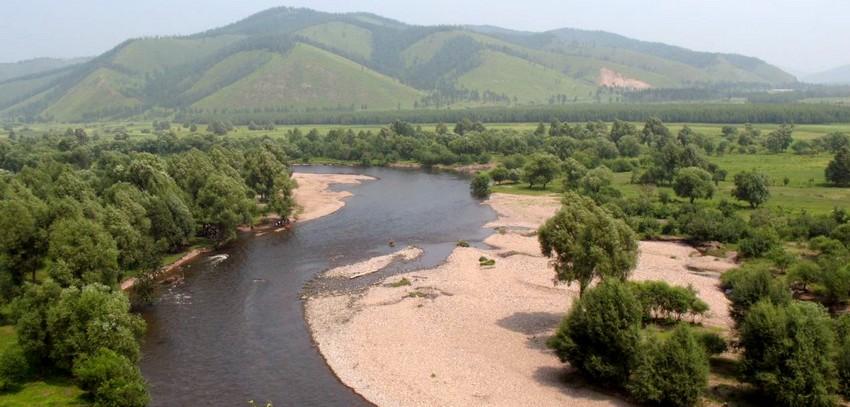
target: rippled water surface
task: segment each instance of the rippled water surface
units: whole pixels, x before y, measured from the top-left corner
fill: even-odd
[[[304,321],[301,297],[305,283],[323,270],[391,252],[407,245],[416,245],[425,249],[425,255],[417,261],[384,272],[435,266],[446,259],[458,239],[479,242],[491,232],[480,227],[495,217],[493,211],[470,196],[468,180],[452,174],[382,168],[300,167],[298,172],[362,173],[380,178],[360,185],[337,185],[334,189],[352,191],[355,195],[347,200],[344,208],[332,215],[309,222],[296,223],[290,233],[240,238],[217,252],[193,262],[186,269],[186,280],[181,284],[166,288],[159,302],[145,313],[148,329],[143,347],[142,372],[149,382],[154,406],[246,406],[248,401],[273,402],[276,407],[294,405],[348,406],[369,405],[366,401],[338,381],[313,344]],[[392,239],[397,244],[391,249],[387,243]]]

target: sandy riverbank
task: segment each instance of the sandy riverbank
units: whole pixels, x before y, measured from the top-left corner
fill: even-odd
[[[298,221],[309,221],[332,213],[342,208],[345,204],[344,199],[350,197],[352,193],[345,191],[338,192],[329,190],[328,186],[332,184],[357,184],[366,180],[374,180],[374,177],[364,175],[342,174],[293,173],[292,178],[297,181],[298,185],[293,194],[293,199],[304,210],[295,216]]]
[[[482,405],[574,406],[625,405],[623,401],[596,392],[581,385],[581,381],[544,346],[546,341],[578,293],[577,286],[554,285],[547,259],[540,255],[536,239],[530,232],[559,208],[559,198],[494,194],[488,202],[500,216],[486,227],[505,228],[484,241],[498,249],[456,248],[445,264],[434,269],[418,271],[391,277],[360,294],[328,294],[308,299],[305,306],[308,323],[320,350],[341,381],[379,406]],[[726,260],[694,257],[696,250],[674,243],[643,242],[639,266],[634,275],[636,279],[661,278],[676,284],[692,284],[711,307],[714,315],[704,323],[721,326],[728,326],[728,303],[716,285],[716,275],[688,271],[689,266],[706,263],[722,268]],[[480,256],[496,259],[495,268],[481,268],[478,261]],[[412,281],[412,285],[393,288],[388,285],[405,277]]]
[[[156,273],[154,279],[157,281],[161,281],[167,278],[179,268],[187,262],[202,254],[212,251],[212,249],[206,248],[199,248],[190,251],[180,258],[172,263],[162,267],[160,271]],[[126,292],[133,288],[137,280],[134,276],[121,282],[120,285],[121,290]]]

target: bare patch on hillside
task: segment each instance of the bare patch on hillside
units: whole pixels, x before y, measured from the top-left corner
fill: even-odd
[[[629,78],[619,73],[613,71],[607,68],[600,68],[600,85],[609,87],[639,90],[649,89],[653,87],[647,83],[637,79]]]

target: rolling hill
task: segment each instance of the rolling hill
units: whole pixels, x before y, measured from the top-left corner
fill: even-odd
[[[813,74],[803,76],[801,79],[802,82],[818,84],[850,84],[850,65],[843,65],[830,70]]]
[[[190,114],[272,112],[341,111],[546,104],[600,101],[602,93],[613,99],[612,90],[691,87],[696,85],[739,83],[778,85],[794,82],[796,78],[756,58],[732,54],[698,52],[658,43],[644,42],[604,32],[563,29],[540,33],[521,32],[486,26],[414,26],[366,13],[331,14],[312,10],[281,7],[267,10],[226,26],[185,37],[132,39],[97,57],[75,65],[34,69],[22,74],[0,67],[0,117],[24,117],[61,121],[93,120],[137,115],[156,107]]]

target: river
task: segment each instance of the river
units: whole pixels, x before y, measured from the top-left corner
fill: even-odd
[[[379,178],[359,185],[335,185],[333,189],[351,191],[354,195],[346,200],[346,206],[332,215],[304,223],[295,223],[291,232],[256,237],[245,235],[216,252],[192,262],[185,268],[185,282],[164,289],[159,301],[143,313],[149,327],[144,339],[141,369],[148,382],[154,406],[247,406],[250,399],[264,406],[268,400],[276,406],[356,406],[370,404],[335,378],[312,342],[303,314],[302,297],[306,283],[323,270],[389,253],[409,245],[416,245],[426,251],[418,261],[392,267],[358,283],[367,284],[390,273],[436,266],[446,259],[459,238],[479,245],[491,232],[480,227],[495,217],[495,212],[469,195],[469,179],[451,173],[382,168],[322,167],[297,167],[298,172],[333,173],[361,173]],[[395,249],[388,246],[391,239],[396,243]],[[227,259],[212,257],[226,253]]]

